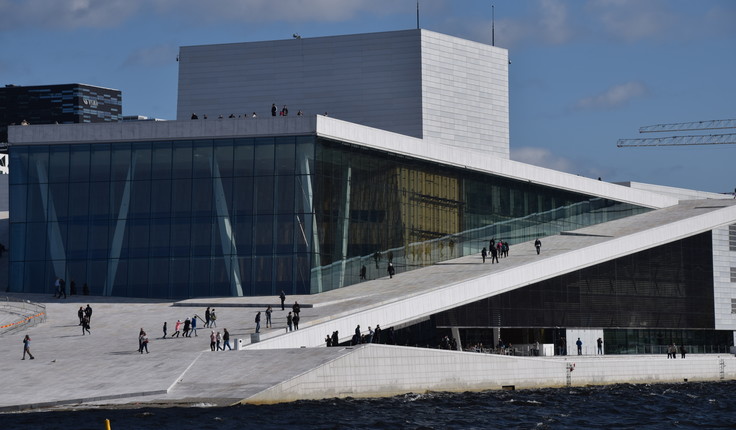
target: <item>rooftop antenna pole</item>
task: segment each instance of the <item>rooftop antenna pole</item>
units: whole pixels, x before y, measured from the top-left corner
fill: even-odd
[[[492,46],[495,46],[495,5],[492,5]]]
[[[417,28],[418,29],[420,28],[419,13],[419,0],[417,0],[417,10],[416,14]]]

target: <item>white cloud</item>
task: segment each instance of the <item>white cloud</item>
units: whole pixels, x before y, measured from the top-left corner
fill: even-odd
[[[104,28],[117,26],[136,12],[142,0],[0,0],[0,29],[6,31],[21,28],[49,28],[64,29],[87,28]]]
[[[657,39],[671,33],[670,29],[679,21],[667,3],[661,0],[651,0],[647,1],[635,0],[590,0],[586,8],[595,27],[600,29],[605,35],[611,38],[631,43],[652,38]]]
[[[646,85],[637,81],[632,81],[622,84],[616,85],[599,94],[578,100],[575,104],[575,109],[610,109],[625,105],[633,99],[644,96],[649,92]]]

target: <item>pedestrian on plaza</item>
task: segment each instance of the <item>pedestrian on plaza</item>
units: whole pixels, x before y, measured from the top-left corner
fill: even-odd
[[[681,345],[680,348],[681,355],[681,359],[684,359],[686,355],[687,351],[684,345]]]
[[[538,238],[537,238],[534,243],[534,245],[536,249],[537,254],[539,255],[541,251],[541,248],[542,244],[540,239]]]
[[[361,269],[360,270],[360,280],[365,280],[367,279],[366,275],[367,273],[367,269],[365,265],[362,265]]]
[[[260,329],[260,321],[261,317],[260,316],[261,312],[259,311],[258,311],[255,317],[255,322],[256,326],[255,333],[259,333]]]
[[[198,315],[195,314],[192,318],[191,321],[191,330],[189,334],[189,338],[190,337],[193,332],[196,338],[198,336],[197,331],[197,321]]]
[[[332,334],[332,346],[335,347],[339,346],[339,338],[338,331],[334,331]]]
[[[167,335],[167,324],[166,320],[163,324],[163,329],[162,327],[163,333],[163,335],[162,339],[165,339]]]
[[[138,351],[142,354],[144,349],[146,350],[146,353],[149,353],[147,345],[148,343],[148,339],[145,331],[144,331],[142,327],[139,332],[139,347]]]
[[[392,263],[390,262],[389,262],[387,267],[387,271],[391,279],[395,273],[395,269]]]
[[[93,311],[89,304],[88,303],[85,309],[85,315],[87,318],[88,322],[91,322],[91,318]]]
[[[85,335],[85,331],[89,334],[91,334],[90,329],[90,323],[88,315],[83,318],[82,329],[82,334]]]
[[[300,306],[296,300],[293,306],[292,305],[292,310],[295,316],[300,314]]]
[[[191,324],[191,320],[187,317],[184,322],[182,334],[182,337],[189,337],[189,333]]]
[[[373,343],[374,331],[369,325],[368,330],[368,337],[367,335],[366,343]]]
[[[287,324],[288,332],[290,332],[292,331],[292,327],[293,319],[292,312],[289,312],[287,316]]]
[[[379,327],[381,326],[377,324],[374,333],[374,338],[373,336],[374,342],[375,343],[381,343],[381,335],[382,329]]]
[[[211,312],[209,307],[208,306],[205,312],[205,323],[204,327],[207,328],[209,327],[211,319]]]
[[[285,294],[283,290],[281,290],[279,297],[280,298],[282,311],[285,310],[284,306],[285,298],[286,298]]]
[[[602,338],[599,337],[596,342],[597,342],[597,352],[599,355],[603,355],[603,347],[602,349],[603,343]]]
[[[332,339],[330,335],[328,334],[325,339],[326,345],[326,347],[331,347],[332,345],[331,346]]]
[[[353,338],[352,345],[356,345],[361,343],[361,334],[360,325],[357,325],[355,329],[354,335]]]
[[[60,298],[61,298],[61,294],[63,294],[65,300],[67,298],[66,289],[66,283],[64,279],[60,279],[60,289],[61,293],[59,297]]]
[[[216,351],[215,346],[216,348],[216,341],[217,337],[215,332],[213,329],[211,332],[210,339],[210,343],[211,351]]]
[[[176,324],[175,325],[175,331],[172,335],[171,337],[173,338],[176,337],[178,338],[180,334],[181,324],[182,324],[180,320],[177,320]]]
[[[34,357],[31,353],[30,348],[31,339],[29,335],[27,334],[26,334],[23,340],[24,347],[22,360],[26,360],[25,359],[26,354],[28,354],[30,359],[33,361]]]
[[[580,338],[578,338],[576,342],[578,355],[582,355],[582,344],[583,344]]]
[[[482,261],[484,264],[487,256],[487,249],[484,247],[483,246],[481,253],[482,259]]]
[[[293,327],[294,325],[294,330],[298,330],[299,326],[300,317],[299,314],[295,314],[292,319]]]
[[[230,335],[227,329],[228,328],[224,328],[223,333],[222,340],[223,338],[223,345],[222,350],[224,351],[226,346],[229,349],[227,350],[232,350],[232,349],[229,343]]]
[[[271,328],[272,324],[271,318],[272,314],[272,307],[269,305],[266,310],[265,312],[266,318],[266,328]]]
[[[224,351],[224,348],[221,348],[221,343],[222,337],[220,332],[218,331],[216,334],[216,349],[217,351],[222,350]]]
[[[273,103],[271,108],[271,112],[272,116],[276,117],[277,108],[275,103]]]
[[[217,316],[213,307],[210,312],[210,327],[217,327],[216,322]]]
[[[79,324],[77,325],[82,325],[85,314],[84,308],[81,305],[77,313],[79,320]]]

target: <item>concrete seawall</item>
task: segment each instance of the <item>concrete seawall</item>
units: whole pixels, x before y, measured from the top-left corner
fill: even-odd
[[[520,389],[626,383],[667,383],[693,381],[717,381],[736,378],[736,358],[729,355],[693,355],[683,359],[670,360],[663,356],[575,356],[548,358],[517,357],[372,344],[356,347],[352,352],[333,359],[312,370],[276,385],[246,399],[242,403],[273,403],[306,399],[320,399],[336,397],[368,397],[391,396],[410,392],[443,391],[455,392],[510,388]]]

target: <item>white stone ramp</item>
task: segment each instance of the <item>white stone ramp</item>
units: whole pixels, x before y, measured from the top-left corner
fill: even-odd
[[[206,352],[201,354],[197,361],[192,365],[165,396],[152,396],[159,401],[186,402],[216,402],[222,404],[231,404],[252,396],[273,386],[282,384],[353,352],[351,348],[311,348],[226,352]]]

